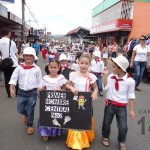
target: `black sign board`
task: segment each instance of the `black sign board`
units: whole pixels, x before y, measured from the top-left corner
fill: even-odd
[[[40,92],[40,125],[43,126],[50,127],[63,128],[76,129],[91,130],[91,125],[92,109],[92,105],[91,92],[80,92],[79,91],[78,96],[74,96],[72,92],[68,91],[57,91],[57,92],[45,90],[45,91]]]

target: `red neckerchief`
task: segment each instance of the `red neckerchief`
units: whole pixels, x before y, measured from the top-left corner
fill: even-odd
[[[118,92],[119,88],[119,81],[123,81],[123,79],[117,79],[116,76],[112,76],[111,79],[115,79],[116,83],[115,81],[115,88]]]
[[[52,52],[50,52],[50,55],[56,55],[56,53]]]
[[[64,67],[69,68],[69,64],[66,63],[65,65],[61,64],[61,69],[65,69],[66,68]]]
[[[96,63],[101,61],[100,60],[100,59],[95,59]]]
[[[21,67],[25,69],[30,69],[36,66],[33,65],[27,66],[24,64],[20,64]]]
[[[115,84],[115,88],[118,92],[119,88],[119,81],[123,81],[123,79],[117,79],[116,76],[112,76],[111,79],[115,79],[116,80]],[[128,73],[127,78],[131,77]]]

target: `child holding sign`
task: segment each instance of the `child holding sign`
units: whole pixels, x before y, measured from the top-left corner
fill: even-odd
[[[78,91],[90,91],[92,86],[93,89],[93,92],[91,96],[93,100],[97,99],[98,88],[97,87],[96,81],[97,79],[95,75],[91,73],[88,72],[89,66],[90,68],[90,63],[91,61],[89,56],[87,55],[81,55],[78,62],[80,68],[79,71],[73,72],[71,72],[69,76],[69,80],[67,84],[66,83],[66,88],[70,89],[74,94],[75,95],[79,94],[78,93]],[[93,124],[94,122],[92,120],[92,130],[88,131],[82,130],[75,130],[69,129],[67,140],[66,142],[67,146],[73,149],[81,149],[90,147],[89,141],[90,142],[92,142],[94,138],[94,129]]]
[[[53,59],[49,62],[48,69],[50,73],[49,74],[44,76],[43,79],[43,87],[40,88],[40,92],[41,91],[45,89],[47,90],[51,90],[55,91],[65,89],[64,86],[65,88],[64,84],[65,85],[67,81],[64,76],[60,74],[60,65],[58,61],[54,59]],[[39,126],[41,125],[39,124],[38,124],[38,133],[42,136],[44,141],[47,141],[48,139],[48,137],[52,137],[59,136],[66,130],[62,129],[46,127]]]

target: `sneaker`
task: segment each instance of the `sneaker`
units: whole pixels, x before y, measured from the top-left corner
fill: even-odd
[[[34,133],[34,131],[33,127],[28,127],[27,130],[27,134],[30,135]]]

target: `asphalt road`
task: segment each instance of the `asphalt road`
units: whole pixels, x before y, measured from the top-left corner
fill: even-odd
[[[26,127],[23,123],[23,119],[21,115],[17,113],[16,107],[17,99],[7,98],[4,85],[4,79],[0,83],[0,150],[67,150],[68,148],[65,144],[67,133],[60,137],[51,140],[50,138],[47,143],[43,142],[42,138],[36,133],[36,129],[39,113],[39,100],[37,103],[35,111],[35,118],[34,123],[35,133],[32,135],[26,135]],[[150,150],[150,93],[150,84],[146,83],[142,83],[141,86],[142,91],[136,93],[135,108],[135,112],[136,116],[134,120],[130,120],[128,117],[128,133],[126,142],[128,150]],[[95,122],[95,132],[96,136],[94,141],[91,145],[90,150],[118,150],[117,133],[116,119],[114,118],[111,129],[110,141],[110,145],[107,149],[101,144],[101,140],[102,136],[101,131],[101,127],[103,118],[104,102],[104,97],[99,97],[98,101],[93,101],[94,112]],[[44,69],[46,62],[43,62],[40,54],[38,64],[41,68],[44,76]]]

